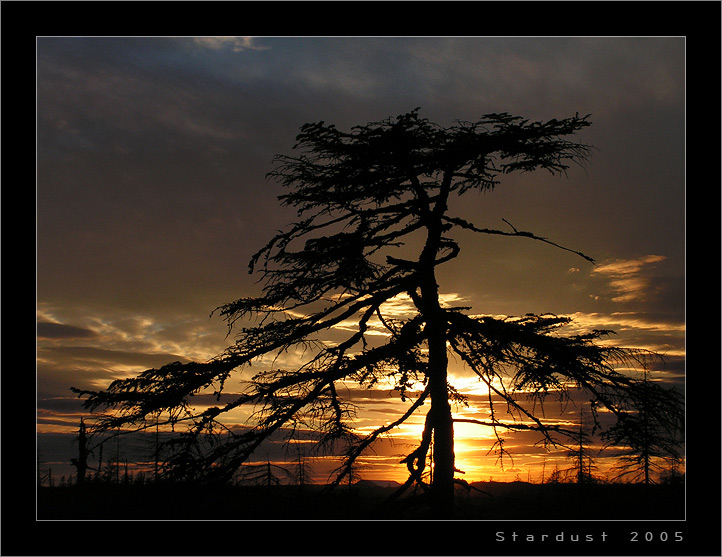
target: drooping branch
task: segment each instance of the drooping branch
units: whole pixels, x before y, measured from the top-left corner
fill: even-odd
[[[518,429],[523,430],[533,430],[541,433],[545,444],[555,446],[559,443],[551,434],[555,432],[563,434],[567,432],[555,425],[545,424],[541,419],[532,413],[518,402],[513,393],[509,391],[504,383],[502,373],[495,364],[482,365],[474,358],[473,354],[462,349],[460,343],[452,340],[451,344],[452,348],[462,359],[480,378],[488,388],[488,404],[491,420],[488,424],[492,427],[496,438],[496,444],[499,448],[499,453],[502,457],[508,454],[504,448],[504,441],[499,432],[499,428],[506,430]],[[514,416],[513,412],[534,423],[534,427],[516,422],[512,423],[499,421],[496,417],[494,394],[503,402]],[[494,383],[498,379],[498,385]]]
[[[407,285],[402,282],[386,290],[381,290],[362,299],[342,300],[336,306],[309,318],[273,322],[263,326],[244,331],[238,343],[226,349],[223,354],[207,362],[174,362],[157,369],[147,370],[136,377],[114,381],[105,391],[94,391],[72,388],[80,396],[88,396],[83,405],[92,411],[99,408],[122,409],[122,413],[106,418],[100,422],[103,428],[111,429],[122,424],[131,424],[143,420],[145,416],[159,411],[174,409],[186,411],[190,405],[189,398],[215,384],[219,385],[218,393],[222,392],[222,385],[232,371],[248,364],[257,358],[277,350],[284,350],[307,339],[312,334],[327,329],[364,310],[369,315],[385,301],[406,290]],[[340,313],[328,317],[332,310],[342,308]],[[250,398],[245,402],[255,402],[260,395]],[[353,336],[354,341],[360,337]]]
[[[402,460],[401,463],[406,464],[409,475],[407,480],[397,492],[399,495],[409,487],[414,484],[421,486],[425,490],[427,487],[422,480],[423,473],[426,467],[426,463],[433,436],[434,428],[432,416],[433,407],[426,415],[424,426],[419,446]]]
[[[347,452],[343,465],[336,471],[338,472],[330,487],[337,487],[346,475],[350,473],[356,461],[362,454],[369,447],[382,435],[401,425],[410,417],[423,405],[429,394],[428,385],[410,407],[396,420],[386,425],[379,427],[351,446]]]
[[[598,345],[594,342],[609,331],[596,331],[583,335],[564,336],[550,335],[550,331],[568,324],[570,319],[556,316],[527,316],[518,319],[474,318],[455,312],[448,312],[451,325],[451,347],[488,387],[491,420],[488,425],[510,429],[527,429],[540,432],[547,443],[558,443],[550,434],[555,433],[574,438],[576,432],[545,423],[517,401],[518,394],[541,401],[550,393],[555,393],[564,399],[568,397],[569,383],[590,395],[596,422],[596,407],[601,405],[615,415],[619,424],[630,424],[641,404],[655,415],[654,419],[666,425],[670,431],[680,431],[682,420],[678,393],[655,385],[652,390],[647,383],[615,369],[615,365],[627,367],[635,365],[645,366],[646,351]],[[512,410],[534,425],[505,423],[495,418],[493,393]]]
[[[520,231],[511,225],[506,219],[502,219],[512,228],[512,232],[486,228],[480,228],[463,219],[455,217],[444,216],[443,219],[447,222],[465,229],[471,230],[475,232],[492,235],[498,235],[512,237],[524,237],[540,241],[548,244],[563,250],[568,251],[577,255],[592,263],[597,263],[594,259],[579,251],[574,250],[561,245],[546,238],[538,236],[530,232]]]
[[[537,425],[532,425],[513,422],[515,423],[503,422],[494,420],[490,421],[486,421],[469,418],[454,418],[454,423],[470,423],[486,427],[499,428],[503,428],[508,430],[525,431],[538,431],[543,433],[550,432],[557,432],[570,437],[576,435],[578,432],[574,430],[564,428],[558,425],[550,424],[545,424],[541,426]]]

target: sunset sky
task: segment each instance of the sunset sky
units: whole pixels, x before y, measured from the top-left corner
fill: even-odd
[[[57,439],[67,442],[67,460],[73,455],[72,439],[49,435],[75,432],[83,409],[69,387],[99,389],[116,379],[176,360],[208,360],[230,343],[224,321],[209,313],[223,303],[260,293],[257,277],[247,275],[248,260],[277,230],[294,221],[295,212],[279,206],[280,186],[265,179],[274,154],[289,154],[301,124],[323,120],[343,130],[421,108],[421,115],[442,126],[496,112],[509,112],[535,121],[589,114],[592,125],[575,137],[596,149],[585,168],[572,167],[566,178],[540,173],[504,176],[494,192],[467,195],[451,209],[481,227],[505,228],[504,221],[595,258],[596,266],[571,253],[529,239],[457,234],[462,254],[439,272],[444,299],[489,315],[518,315],[547,312],[572,316],[579,327],[616,329],[616,343],[665,353],[668,363],[654,376],[680,386],[685,380],[685,38],[277,37],[37,38],[37,424],[40,460],[61,467]],[[467,472],[465,480],[539,478],[543,466],[568,465],[529,446],[523,435],[508,442],[516,461],[502,471],[487,453],[494,439],[483,428],[457,427],[457,465]],[[362,474],[403,480],[405,467],[394,465],[411,430],[398,431],[398,444],[381,446]],[[380,425],[399,409],[387,393],[366,393],[367,410],[358,418],[360,429]],[[475,404],[480,386],[452,364],[451,375]]]

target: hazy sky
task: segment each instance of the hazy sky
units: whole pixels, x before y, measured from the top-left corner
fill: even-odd
[[[443,126],[495,112],[508,112],[535,120],[591,114],[592,125],[576,137],[596,149],[585,168],[572,167],[565,178],[540,173],[504,177],[494,192],[468,196],[451,208],[480,227],[505,228],[504,221],[594,257],[596,266],[575,255],[532,240],[458,234],[462,254],[441,273],[441,291],[482,313],[514,315],[547,312],[574,315],[580,325],[616,329],[626,345],[654,348],[670,356],[668,371],[684,371],[685,297],[685,42],[684,38],[240,38],[48,38],[37,39],[37,390],[39,431],[75,431],[80,408],[68,387],[101,388],[113,379],[179,359],[208,359],[229,344],[224,323],[209,313],[224,302],[261,292],[246,266],[251,255],[295,216],[276,203],[281,187],[265,179],[275,153],[289,153],[301,124],[322,120],[343,129],[421,108],[421,115]]]

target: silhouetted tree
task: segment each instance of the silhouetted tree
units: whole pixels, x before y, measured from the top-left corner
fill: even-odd
[[[665,389],[655,382],[650,380],[648,371],[645,367],[642,380],[633,385],[636,392],[627,401],[628,411],[615,424],[602,434],[606,441],[606,447],[617,446],[624,447],[618,459],[619,463],[614,469],[617,479],[623,478],[648,485],[654,482],[653,473],[661,474],[670,467],[677,467],[682,458],[682,444],[683,440],[677,408],[682,405],[682,395],[678,391]]]
[[[583,407],[580,410],[580,420],[577,437],[577,444],[567,452],[567,456],[573,461],[573,466],[571,470],[578,484],[592,483],[594,480],[592,472],[596,467],[593,462],[591,443],[592,436],[585,426]]]
[[[659,477],[659,482],[664,485],[682,485],[684,482],[684,473],[680,469],[680,462],[674,461],[666,469],[661,471]]]
[[[100,481],[102,472],[103,470],[103,443],[100,443],[98,447],[99,450],[98,465],[95,476],[94,480]]]
[[[87,446],[87,441],[86,428],[83,420],[81,417],[78,434],[78,458],[72,458],[71,461],[72,465],[77,469],[77,480],[76,482],[78,486],[83,486],[85,482],[85,475],[89,467],[87,461],[90,452]]]
[[[286,468],[273,464],[269,461],[263,464],[248,464],[240,467],[235,476],[235,482],[242,484],[263,485],[269,488],[280,485],[281,481],[280,476],[275,473],[279,471],[281,475],[288,478],[293,476]]]
[[[306,485],[311,475],[311,469],[309,465],[306,461],[303,453],[299,447],[297,450],[297,457],[295,469],[295,479],[298,486],[302,487]]]
[[[484,228],[450,213],[450,198],[474,191],[492,191],[504,174],[542,169],[563,175],[571,163],[585,163],[591,148],[564,138],[590,125],[586,115],[535,123],[502,112],[443,128],[420,117],[418,111],[342,131],[323,122],[302,125],[295,147],[298,155],[278,155],[270,175],[289,190],[278,199],[297,210],[298,221],[279,233],[250,260],[250,272],[259,271],[263,283],[261,296],[240,298],[216,309],[237,334],[236,342],[209,362],[171,363],[113,383],[104,391],[73,390],[86,398],[86,408],[110,410],[97,420],[96,432],[120,426],[151,427],[150,416],[167,411],[170,423],[189,423],[167,471],[182,478],[227,478],[275,431],[309,426],[319,434],[319,446],[345,445],[345,460],[334,483],[341,482],[359,456],[383,434],[400,425],[428,403],[419,445],[402,460],[410,474],[402,489],[415,485],[427,490],[435,516],[450,516],[453,506],[455,463],[452,403],[466,400],[447,380],[448,352],[456,354],[489,388],[490,419],[471,421],[500,430],[535,430],[547,444],[577,433],[549,423],[523,404],[517,393],[523,392],[540,402],[550,391],[565,397],[573,384],[620,418],[626,415],[623,403],[635,397],[637,380],[615,366],[634,362],[636,352],[596,343],[610,331],[564,336],[559,332],[571,319],[550,314],[502,318],[469,314],[469,309],[442,305],[436,270],[457,257],[461,249],[451,232],[461,230],[481,234],[533,239],[590,258],[530,232]],[[370,386],[389,380],[408,407],[398,419],[362,436],[353,431],[355,407],[341,396],[340,384],[350,382]],[[265,357],[297,348],[305,350],[305,359],[293,369],[264,369],[248,380],[246,390],[229,403],[194,412],[193,395],[214,391],[219,398],[231,373]],[[256,425],[246,430],[216,436],[222,415],[243,405],[255,406]],[[391,315],[387,303],[404,296],[414,307],[407,316]],[[349,331],[349,322],[356,324],[341,342],[324,342],[323,333]],[[434,472],[431,486],[423,480],[432,441]],[[504,421],[493,408],[501,399],[513,417]],[[209,440],[203,452],[194,451],[204,433]],[[419,383],[424,387],[420,395],[411,394]]]

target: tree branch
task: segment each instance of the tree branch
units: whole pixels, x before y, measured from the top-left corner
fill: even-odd
[[[523,231],[519,231],[505,219],[502,219],[512,228],[513,232],[507,232],[495,229],[479,228],[471,223],[460,218],[455,217],[443,216],[442,219],[452,224],[475,232],[493,235],[498,235],[514,237],[524,237],[540,241],[548,244],[563,250],[568,251],[577,255],[592,263],[597,263],[594,259],[581,252],[565,247],[547,239],[536,235],[530,232]]]

